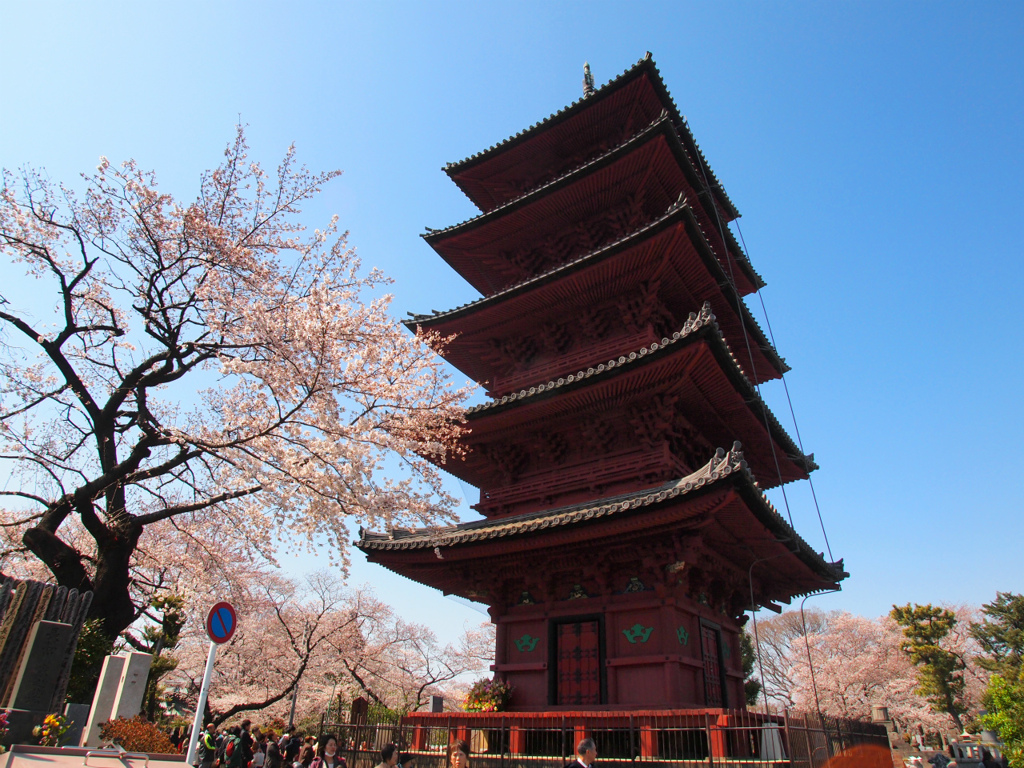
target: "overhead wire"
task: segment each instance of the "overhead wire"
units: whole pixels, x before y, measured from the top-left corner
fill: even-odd
[[[751,369],[752,380],[760,401],[766,429],[785,507],[791,528],[795,531],[792,514],[774,442],[771,436],[767,405],[761,396],[760,385],[743,310],[743,300],[735,280],[733,265],[734,258],[729,248],[719,207],[708,179],[706,168],[699,155],[695,159],[703,180],[704,192],[714,214],[728,272],[728,278],[736,296],[737,312]],[[753,561],[748,571],[748,577],[751,599],[751,611],[763,697],[767,708],[768,700],[763,666],[761,658],[759,635],[752,578],[753,567],[760,562],[775,558],[769,557]],[[823,723],[803,605],[812,595],[805,595],[800,605],[801,625],[808,662],[816,709],[819,718]],[[802,456],[806,456],[784,370],[779,371],[782,380],[798,446]],[[830,562],[835,563],[810,473],[808,470],[807,477],[814,505]],[[759,299],[772,347],[778,350],[761,290],[758,286],[755,291]],[[736,227],[744,257],[750,263],[749,252],[737,220]],[[683,116],[682,123],[690,134],[688,122]],[[836,589],[830,591],[841,591],[841,586]]]
[[[743,312],[743,302],[735,278],[733,266],[733,258],[729,251],[721,215],[706,173],[705,165],[697,156],[696,163],[702,175],[704,187],[703,191],[709,200],[718,228],[723,250],[723,255],[728,272],[728,277],[736,298],[736,311],[739,318],[748,359],[750,363],[752,381],[760,402],[768,440],[790,526],[795,528],[774,440],[771,434],[767,405],[761,395],[760,385],[756,369],[756,365]],[[688,131],[692,135],[685,117],[681,120]]]
[[[808,481],[811,494],[830,561],[834,562],[834,557],[831,550],[830,545],[811,475],[809,473]],[[805,452],[787,381],[784,372],[781,378],[794,428],[794,431],[801,453]],[[777,350],[778,347],[776,343],[762,292],[758,289],[756,293],[759,299],[772,346]],[[744,255],[749,263],[749,253],[738,220],[734,222]]]

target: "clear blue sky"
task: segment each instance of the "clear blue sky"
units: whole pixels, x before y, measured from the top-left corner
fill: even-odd
[[[477,297],[419,238],[421,231],[462,221],[476,212],[439,169],[505,138],[579,98],[584,60],[603,84],[650,51],[714,170],[743,214],[740,224],[755,266],[769,283],[763,294],[779,349],[794,369],[788,378],[805,447],[822,465],[814,481],[834,554],[845,557],[851,576],[841,594],[817,599],[814,604],[875,616],[899,602],[988,602],[997,590],[1021,592],[1023,379],[1021,226],[1024,207],[1024,4],[917,2],[698,3],[676,2],[356,3],[179,2],[175,3],[0,3],[0,166],[43,165],[54,179],[72,180],[104,154],[155,168],[166,190],[191,197],[200,171],[217,163],[239,117],[248,126],[255,157],[272,166],[292,140],[310,167],[346,171],[309,212],[310,227],[337,211],[366,263],[394,276],[395,314],[449,308]],[[371,582],[410,618],[429,622],[445,637],[479,616],[425,589],[362,565],[352,579]],[[824,549],[806,483],[791,487],[790,500],[798,531]],[[784,423],[790,423],[781,384],[774,382],[763,393]],[[0,282],[10,279],[12,266],[0,263]]]

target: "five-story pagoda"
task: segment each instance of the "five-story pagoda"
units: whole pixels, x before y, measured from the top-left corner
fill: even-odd
[[[761,490],[806,477],[815,468],[760,400],[756,385],[780,376],[788,369],[751,316],[742,298],[763,285],[725,225],[738,214],[697,147],[649,55],[621,76],[595,91],[587,71],[585,98],[504,142],[445,169],[482,213],[469,221],[424,235],[430,246],[484,296],[452,311],[416,316],[406,324],[454,337],[442,352],[448,361],[485,387],[492,400],[469,411],[464,453],[444,468],[480,489],[481,520],[449,527],[362,534],[358,545],[372,561],[426,585],[488,605],[498,631],[494,671],[514,686],[514,710],[742,707],[744,703],[739,634],[747,611],[835,587],[846,574],[808,546],[770,504]]]

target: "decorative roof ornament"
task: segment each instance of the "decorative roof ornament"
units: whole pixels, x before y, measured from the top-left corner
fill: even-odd
[[[584,67],[583,90],[583,96],[587,97],[593,94],[595,91],[594,79],[590,69],[589,63],[585,62]]]

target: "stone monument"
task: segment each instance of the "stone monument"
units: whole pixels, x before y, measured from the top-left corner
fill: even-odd
[[[80,746],[96,746],[100,744],[100,729],[103,724],[112,719],[136,717],[140,712],[145,692],[152,656],[144,653],[129,653],[125,655],[112,655],[105,658],[89,714],[82,732]]]
[[[91,708],[82,733],[80,746],[95,746],[99,744],[99,733],[101,725],[111,719],[114,708],[114,703],[118,696],[120,682],[125,662],[125,657],[111,655],[104,659]]]
[[[42,722],[46,714],[62,712],[77,641],[92,601],[92,592],[80,593],[74,589],[27,580],[18,580],[0,573],[0,706],[9,709],[7,740],[8,744],[30,740],[32,728]]]

